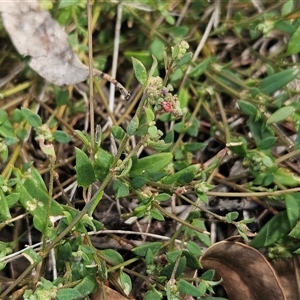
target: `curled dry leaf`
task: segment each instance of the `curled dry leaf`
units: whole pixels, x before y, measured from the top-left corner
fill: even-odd
[[[4,25],[15,47],[21,55],[27,56],[31,57],[29,64],[31,68],[37,72],[41,76],[50,82],[57,85],[72,85],[86,80],[89,75],[89,68],[80,62],[78,58],[73,51],[68,42],[68,38],[66,33],[52,17],[48,11],[39,8],[37,0],[33,0],[29,2],[22,2],[21,6],[19,0],[11,0],[9,1],[1,2],[0,9]],[[117,80],[99,70],[93,69],[93,76],[99,76],[109,81],[114,84],[127,101],[131,95]]]
[[[285,260],[280,260],[273,263],[272,264],[277,274],[287,300],[299,300],[300,298],[300,283],[299,279],[300,271],[300,256],[298,255],[294,255],[291,259]]]
[[[224,278],[222,283],[227,293],[228,299],[233,300],[247,299],[248,300],[275,300],[286,300],[284,293],[277,276],[271,265],[261,253],[255,249],[247,245],[236,242],[223,241],[213,245],[206,251],[201,259],[202,266],[206,269],[214,269],[218,278]]]
[[[68,43],[68,39],[67,35],[57,22],[53,20],[49,12],[40,8],[36,0],[22,2],[14,0],[1,2],[0,9],[4,25],[15,47],[21,55],[32,57],[29,63],[30,67],[51,83],[58,85],[69,85],[81,82],[87,79],[89,72],[88,67],[81,63],[73,51]]]
[[[123,295],[104,284],[100,283],[97,279],[97,285],[98,287],[96,292],[91,295],[91,299],[94,300],[117,300],[115,299],[122,300],[129,300],[127,299],[135,300],[132,298],[127,298],[123,296]]]

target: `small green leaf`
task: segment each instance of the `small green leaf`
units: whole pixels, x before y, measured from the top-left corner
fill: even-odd
[[[153,138],[157,136],[157,134],[158,130],[156,126],[152,126],[148,127],[148,133],[151,139],[152,138]]]
[[[60,143],[67,143],[71,141],[71,136],[64,132],[65,131],[56,130],[53,134],[54,139]]]
[[[150,51],[146,50],[142,50],[144,51],[138,50],[140,51],[125,51],[124,54],[127,59],[130,60],[131,60],[133,56],[134,58],[139,60],[146,68],[150,68],[153,61]]]
[[[1,188],[0,189],[0,201],[1,205],[0,216],[0,221],[5,221],[11,218],[11,216],[7,199],[3,192]]]
[[[13,121],[17,123],[21,123],[24,119],[24,117],[20,109],[15,109],[12,114],[11,116]]]
[[[158,292],[154,287],[150,287],[153,289],[149,291],[145,294],[144,300],[161,300],[163,296],[162,293]]]
[[[6,145],[2,145],[1,147],[0,154],[0,162],[2,159],[2,162],[6,162],[6,161],[8,158],[9,150],[8,152],[8,147]]]
[[[91,275],[87,276],[85,276],[81,282],[77,285],[76,285],[74,289],[78,291],[81,295],[81,298],[83,298],[94,292],[95,292],[97,286],[96,285],[96,277]]]
[[[6,196],[7,203],[9,207],[11,207],[16,204],[20,197],[20,194],[18,193],[10,193],[10,194]]]
[[[179,171],[174,174],[166,176],[167,177],[162,178],[161,182],[164,184],[172,184],[176,183],[181,184],[183,185],[191,182],[200,170],[200,164],[193,164],[195,165],[191,165]]]
[[[176,123],[174,126],[174,131],[180,133],[184,133],[186,129],[185,126],[186,125],[182,122],[178,122],[180,123]]]
[[[207,144],[199,142],[195,142],[191,143],[188,143],[184,144],[184,149],[189,152],[194,152],[204,149],[207,145]]]
[[[190,136],[195,137],[198,135],[199,131],[200,121],[196,118],[195,117],[192,121],[192,125],[189,127],[188,127],[186,131]],[[189,121],[190,123],[190,120]]]
[[[125,134],[125,131],[119,126],[113,126],[111,129],[112,135],[118,140],[122,140]]]
[[[34,250],[31,248],[27,248],[23,253],[23,254],[31,263],[32,264],[36,264],[42,261],[42,257]]]
[[[146,114],[147,122],[151,122],[155,120],[155,116],[153,110],[147,107],[144,108],[145,114]]]
[[[163,221],[165,220],[163,215],[158,211],[154,210],[150,210],[150,214],[152,217],[153,218],[159,221]]]
[[[19,142],[19,139],[15,137],[6,137],[5,140],[5,145],[10,146],[15,144]]]
[[[294,8],[294,0],[287,0],[282,7],[281,11],[282,15],[283,16],[284,16],[292,12]]]
[[[129,194],[129,188],[127,184],[124,183],[123,182],[117,190],[116,197],[118,199],[125,197],[127,197]]]
[[[0,109],[0,125],[2,124],[7,120],[8,116],[7,112],[1,108]]]
[[[209,57],[205,59],[199,64],[191,70],[188,74],[188,76],[192,78],[196,78],[203,74],[206,70],[210,64],[216,60],[217,59],[213,57]]]
[[[173,273],[175,267],[177,266],[175,273],[175,278],[178,278],[183,272],[186,266],[186,259],[185,257],[181,257],[178,264],[177,265],[177,261],[175,261],[169,264],[162,269],[160,273],[161,276],[165,276],[169,279],[170,279]]]
[[[154,182],[158,182],[161,179],[166,176],[167,172],[163,170],[162,171],[152,172],[145,172],[145,177],[149,180]]]
[[[207,234],[201,233],[197,231],[191,230],[193,229],[188,229],[189,234],[192,236],[197,236],[200,241],[205,245],[208,247],[211,245],[211,241],[209,236]],[[195,219],[193,219],[192,224],[193,225],[203,230],[207,230],[205,224],[203,220]],[[206,196],[205,193],[204,195]]]
[[[146,265],[149,265],[154,263],[154,256],[151,249],[148,248],[146,253],[145,260]]]
[[[147,82],[147,73],[146,69],[142,63],[138,60],[136,58],[132,57],[133,68],[135,73],[135,75],[137,79],[142,85],[145,89]]]
[[[218,79],[226,85],[233,88],[237,91],[241,91],[244,85],[244,83],[241,79],[237,72],[235,73],[227,69],[222,69],[220,73],[217,76]]]
[[[77,175],[77,181],[79,186],[86,188],[96,180],[94,170],[91,161],[87,155],[81,150],[77,148],[76,149],[76,167],[75,167]]]
[[[156,71],[157,73],[157,66],[158,64],[157,59],[153,54],[152,56],[152,60],[153,60],[151,68],[149,72],[149,78],[151,78],[155,73]]]
[[[160,140],[156,142],[154,141],[149,141],[149,146],[150,146],[154,149],[160,152],[165,151],[167,151],[172,145],[172,143],[165,143],[165,141]]]
[[[290,226],[293,228],[297,222],[299,218],[299,206],[298,201],[300,193],[295,193],[293,194],[289,194],[285,195],[285,201],[287,214]]]
[[[86,134],[79,130],[75,130],[77,137],[82,141],[84,145],[88,148],[90,147],[90,141],[88,136],[86,136]]]
[[[106,250],[101,250],[99,251],[101,255],[102,256],[110,263],[114,265],[122,264],[125,261],[120,253],[113,249],[104,249]]]
[[[188,241],[187,244],[187,248],[190,253],[196,256],[200,256],[202,253],[201,249],[199,245],[193,241]]]
[[[76,289],[72,288],[62,288],[57,291],[57,299],[60,300],[75,300],[82,299],[82,296]]]
[[[265,224],[254,238],[251,243],[251,247],[252,246],[256,248],[260,248],[269,246],[273,244],[289,233],[291,229],[286,211],[282,211],[273,216],[270,221],[269,221]]]
[[[226,222],[230,223],[238,218],[239,214],[238,212],[232,211],[234,212],[227,213],[225,218],[226,220]]]
[[[253,116],[255,117],[256,116],[258,112],[256,106],[251,103],[247,101],[241,100],[240,101],[239,99],[238,104],[240,108],[246,115]]]
[[[197,297],[201,297],[202,295],[201,291],[198,290],[195,286],[188,282],[182,279],[180,279],[177,284],[177,285],[179,292],[180,292],[186,295]]]
[[[293,114],[295,110],[293,106],[287,106],[283,107],[274,112],[268,119],[266,123],[269,124],[270,124],[282,121],[284,120]]]
[[[173,157],[174,156],[170,153],[157,153],[159,154],[155,154],[136,160],[138,161],[134,161],[131,169],[130,173],[129,173],[131,177],[143,176],[143,174],[147,171],[148,173],[152,173],[157,172],[163,169],[172,161]]]
[[[294,148],[296,149],[300,149],[300,130],[298,130],[294,144]]]
[[[158,201],[162,202],[164,201],[168,201],[171,197],[169,194],[165,193],[160,193],[162,194],[158,194],[155,199]]]
[[[31,111],[30,109],[26,108],[21,108],[21,111],[24,118],[32,127],[38,127],[42,125],[42,121],[39,115]]]
[[[160,39],[154,38],[154,39],[150,46],[150,50],[152,54],[153,57],[154,55],[157,59],[158,60],[161,61],[163,60],[163,52],[165,48],[165,43],[163,43]],[[153,69],[156,69],[157,63],[158,62],[154,63],[155,68]],[[154,73],[150,72],[151,75],[149,76],[153,76],[153,74]],[[156,67],[155,65],[156,64]]]
[[[59,9],[65,8],[76,4],[82,1],[80,0],[60,0],[58,8]]]
[[[294,33],[296,29],[295,26],[288,21],[281,19],[282,20],[278,20],[274,25],[274,28],[278,30],[286,33],[290,35],[290,36]]]
[[[178,96],[178,100],[180,104],[180,107],[183,108],[188,106],[189,101],[191,98],[191,96],[188,89],[184,88],[180,88]]]
[[[289,169],[282,168],[278,168],[274,174],[274,180],[279,182],[283,185],[289,187],[294,187],[299,186],[300,180],[300,178],[295,175],[292,173],[291,173]]]
[[[153,254],[156,254],[161,248],[163,244],[162,242],[153,242],[151,243],[145,244],[141,246],[139,246],[133,249],[132,250],[133,253],[138,256],[145,257],[146,254],[148,249],[151,249]]]
[[[103,181],[106,177],[113,162],[113,156],[108,152],[101,148],[96,152],[95,156],[94,165],[94,170],[95,176],[98,180]]]
[[[261,81],[258,87],[258,88],[262,94],[263,93],[267,95],[271,95],[272,94],[276,91],[280,89],[295,78],[299,72],[298,69],[291,68],[271,75],[261,80]]]
[[[198,257],[194,255],[188,251],[187,250],[183,250],[182,254],[186,259],[186,265],[191,268],[196,269],[200,269],[202,268],[200,263]]]
[[[145,177],[140,176],[136,177],[131,180],[131,184],[132,188],[137,189],[143,187],[148,181],[149,180]]]
[[[289,40],[287,50],[287,55],[289,56],[297,53],[300,52],[300,46],[299,42],[300,38],[300,25],[299,25],[296,30],[293,34]]]
[[[123,289],[123,292],[128,296],[130,293],[132,289],[132,284],[130,276],[125,273],[122,270],[120,273],[120,282]]]
[[[127,127],[127,132],[129,136],[131,136],[135,134],[139,126],[139,120],[137,116],[134,116],[129,123]]]
[[[288,235],[294,238],[299,239],[300,239],[300,221],[297,221],[297,222],[294,227],[293,227],[291,231]]]
[[[213,279],[215,275],[215,270],[211,269],[206,271],[201,275],[201,279],[205,280],[209,280],[209,281],[213,280]]]
[[[186,52],[188,53],[185,53],[183,57],[178,61],[176,59],[175,63],[177,67],[180,67],[184,65],[189,63],[192,59],[192,53],[190,52]]]
[[[272,136],[268,137],[267,137],[258,142],[257,147],[260,149],[264,150],[269,149],[274,145],[277,140],[277,138],[275,137],[270,137]]]

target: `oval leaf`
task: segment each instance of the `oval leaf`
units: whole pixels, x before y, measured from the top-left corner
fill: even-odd
[[[286,211],[282,211],[273,216],[272,219],[265,224],[254,238],[251,243],[251,247],[252,246],[256,248],[260,248],[269,246],[273,244],[284,236],[287,235],[291,228],[289,224],[289,223]]]
[[[215,61],[215,58],[209,57],[205,59],[195,67],[191,69],[191,70],[188,74],[188,76],[192,78],[196,78],[203,74],[211,63]]]
[[[257,110],[256,106],[249,102],[247,101],[242,100],[238,101],[238,104],[241,110],[247,115],[252,116],[256,116],[257,114]]]
[[[257,146],[258,146],[259,149],[263,149],[263,150],[271,148],[275,143],[277,140],[277,138],[275,137],[270,137],[272,136],[268,137],[267,137],[258,142]]]
[[[285,195],[285,201],[287,214],[288,218],[291,228],[293,228],[297,222],[299,218],[299,206],[297,198],[298,200],[299,198],[299,193],[294,193],[296,194],[289,194]]]
[[[32,127],[38,127],[42,125],[42,121],[39,115],[31,111],[30,109],[26,108],[21,108],[21,111],[24,118]]]
[[[146,254],[148,249],[151,249],[152,253],[155,254],[159,251],[163,244],[162,242],[154,242],[146,244],[137,247],[133,249],[132,248],[132,252],[136,255],[144,257]]]
[[[297,75],[299,71],[296,69],[289,69],[273,74],[261,80],[261,81],[258,87],[258,88],[262,94],[263,93],[267,95],[271,95],[272,94],[283,87],[288,83],[294,79]]]
[[[178,282],[177,286],[179,291],[184,294],[196,297],[201,297],[202,295],[201,291],[198,290],[195,286],[188,282],[182,279],[181,278]]]
[[[58,141],[60,143],[67,143],[71,141],[71,136],[64,132],[65,131],[58,130],[54,132],[53,131],[53,136],[57,142]]]
[[[146,69],[142,63],[138,60],[136,58],[132,57],[133,68],[134,68],[135,75],[137,79],[142,85],[145,89],[147,82],[147,73]]]
[[[284,107],[283,107],[274,112],[268,119],[266,123],[268,124],[272,124],[273,123],[282,121],[292,115],[295,110],[294,107],[290,106],[286,106]]]
[[[287,51],[287,55],[291,55],[300,52],[300,42],[299,44],[300,36],[300,25],[299,25],[294,33],[291,37],[288,43]]]
[[[77,148],[76,149],[76,167],[77,179],[78,185],[83,187],[85,188],[87,187],[95,181],[95,176],[93,167],[91,161],[85,153],[81,150]]]
[[[110,263],[114,265],[116,265],[120,264],[124,262],[124,260],[121,254],[115,250],[113,249],[104,249],[99,251],[101,255],[102,256]]]
[[[129,136],[130,136],[134,135],[137,130],[139,126],[139,120],[137,116],[134,116],[130,122],[129,123],[127,127],[127,132]]]
[[[155,154],[139,159],[133,163],[133,165],[129,174],[132,177],[142,176],[146,171],[149,173],[157,172],[161,170],[167,166],[172,160],[174,156],[170,153],[157,153],[159,154]]]

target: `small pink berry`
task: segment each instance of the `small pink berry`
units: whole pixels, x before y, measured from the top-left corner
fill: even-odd
[[[163,101],[162,104],[163,110],[166,112],[171,112],[173,111],[173,107],[172,103],[167,101]]]

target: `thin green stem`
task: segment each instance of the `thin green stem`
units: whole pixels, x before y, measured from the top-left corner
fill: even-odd
[[[152,206],[153,206],[161,212],[166,216],[168,216],[170,218],[175,220],[181,224],[190,228],[198,232],[210,235],[211,234],[207,231],[199,228],[183,220],[182,220],[176,216],[174,214],[170,213],[160,206],[158,202],[154,201],[152,202]]]
[[[300,191],[300,190],[299,186],[298,188],[294,188],[281,190],[268,192],[236,192],[238,193],[232,192],[225,192],[227,193],[208,191],[207,194],[209,196],[228,197],[271,197],[283,195]]]
[[[230,134],[227,119],[222,102],[218,93],[216,93],[216,100],[218,105],[222,120],[224,130],[225,134],[225,140],[226,144],[230,143]]]
[[[46,219],[45,228],[42,240],[43,240],[42,247],[42,251],[44,251],[47,245],[48,233],[49,224],[50,220],[50,214],[51,204],[53,200],[52,198],[53,190],[54,175],[55,169],[55,164],[56,158],[52,156],[49,156],[50,164],[50,176],[49,181],[48,198],[48,202],[46,215]]]

